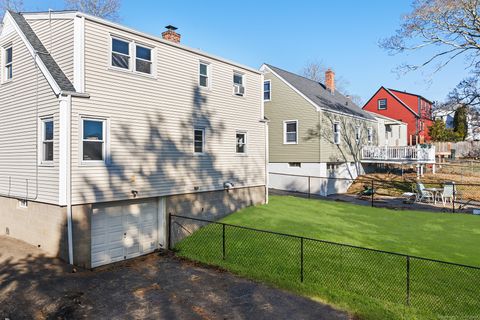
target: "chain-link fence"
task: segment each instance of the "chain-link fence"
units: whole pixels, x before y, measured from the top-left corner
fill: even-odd
[[[177,251],[177,255],[208,264],[218,266],[249,277],[312,293],[329,292],[334,295],[343,292],[362,298],[375,299],[405,306],[424,314],[471,318],[480,314],[480,268],[401,254],[371,249],[251,228],[172,214],[169,218],[170,234],[181,232],[188,236],[181,240],[177,238],[175,243],[169,238],[169,247]]]
[[[381,180],[377,178],[361,177],[354,179],[348,178],[326,177],[286,174],[282,173],[269,173],[270,187],[276,190],[299,194],[303,194],[307,197],[318,197],[328,199],[338,200],[377,207],[383,207],[399,209],[422,210],[465,213],[480,213],[480,184],[468,183],[458,183],[450,181],[439,182],[422,179],[416,181],[400,180]]]

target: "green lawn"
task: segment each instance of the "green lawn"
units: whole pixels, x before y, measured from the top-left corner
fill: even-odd
[[[202,228],[175,246],[179,255],[206,263],[220,266],[242,275],[267,282],[330,303],[366,319],[430,319],[438,315],[469,316],[480,314],[480,271],[410,258],[410,307],[405,307],[406,295],[406,258],[308,240],[303,241],[303,267],[304,283],[300,282],[301,268],[301,240],[293,238],[227,226],[225,230],[225,259],[223,259],[223,225],[212,224]],[[401,211],[360,206],[337,202],[314,200],[282,196],[272,196],[268,205],[247,208],[225,218],[221,222],[307,237],[470,265],[480,265],[479,249],[480,237],[480,216],[459,214]],[[181,219],[175,219],[181,224]]]

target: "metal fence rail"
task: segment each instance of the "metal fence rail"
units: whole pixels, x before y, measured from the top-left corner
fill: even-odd
[[[190,230],[184,239],[175,244],[177,254],[201,262],[227,268],[232,271],[275,283],[287,283],[291,286],[299,286],[312,292],[341,290],[348,293],[408,306],[429,314],[464,317],[477,316],[480,312],[480,267],[465,265],[345,244],[241,226],[184,216],[169,214],[169,235],[178,231]],[[169,248],[174,246],[169,236]]]
[[[417,210],[434,210],[467,213],[472,213],[475,208],[480,209],[480,184],[468,183],[454,183],[451,195],[444,191],[445,185],[452,183],[448,181],[441,183],[424,179],[418,181],[396,180],[391,181],[365,177],[357,177],[356,179],[331,177],[312,176],[270,172],[270,182],[276,177],[282,177],[280,185],[272,187],[275,189],[304,194],[309,198],[315,196],[330,198],[353,202],[357,204],[367,204],[373,207],[399,208]],[[421,182],[428,189],[423,198],[417,189],[417,182]]]

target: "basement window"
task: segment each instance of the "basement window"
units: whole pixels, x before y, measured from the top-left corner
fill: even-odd
[[[28,208],[28,201],[25,199],[19,199],[18,202],[18,207],[21,208]]]
[[[301,167],[301,163],[299,162],[290,162],[288,163],[289,167],[295,167],[299,168]]]

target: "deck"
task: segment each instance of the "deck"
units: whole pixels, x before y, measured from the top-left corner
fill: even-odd
[[[366,163],[384,163],[407,164],[435,164],[435,146],[415,145],[417,146],[366,146],[361,149],[361,162]]]

